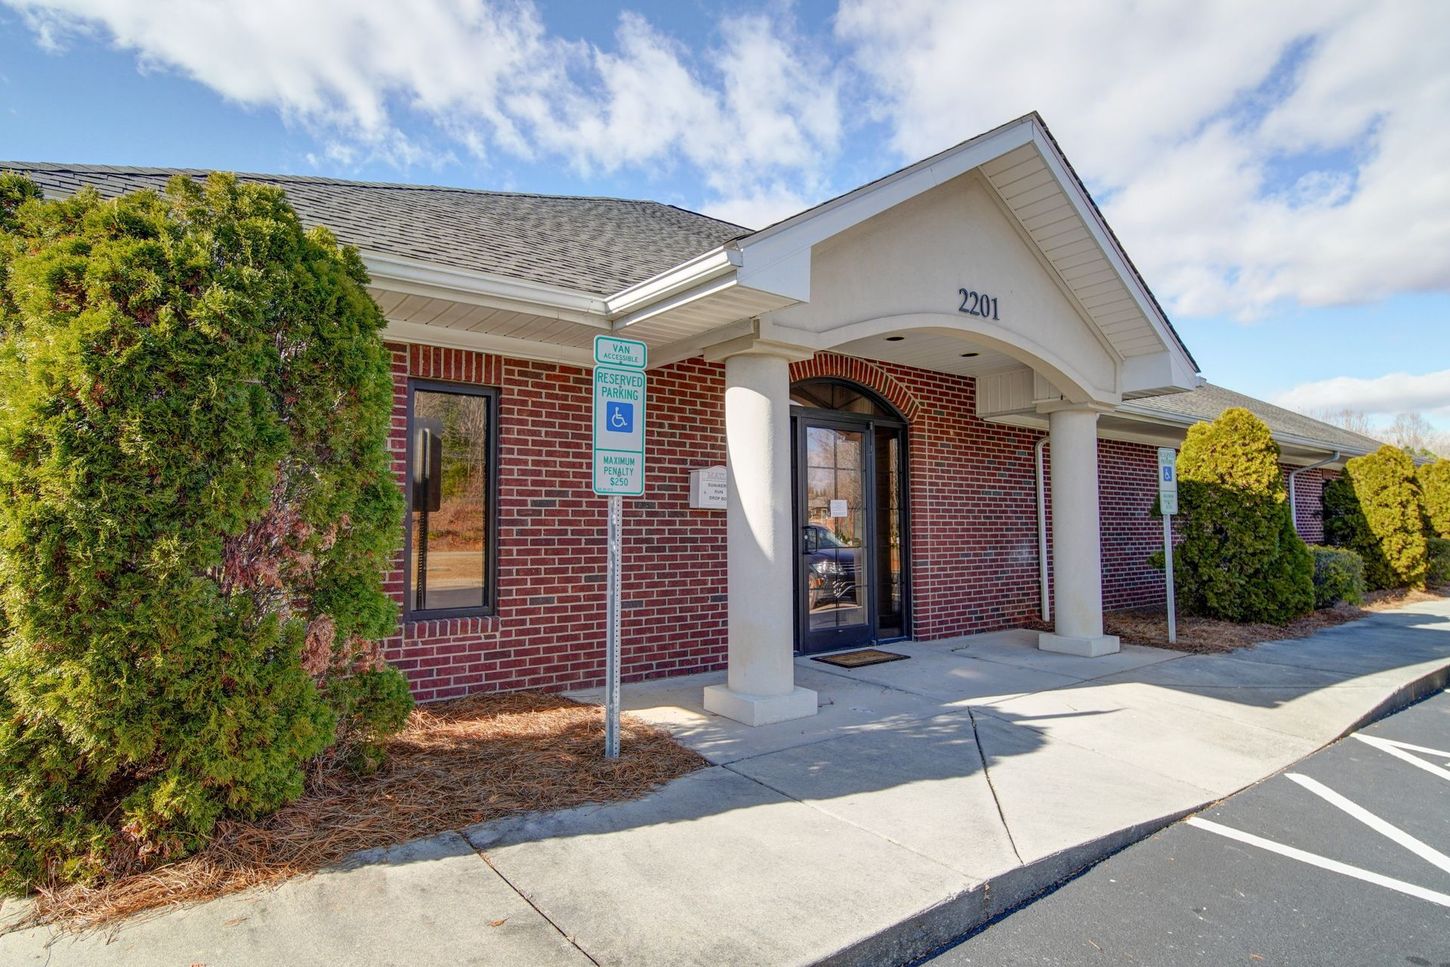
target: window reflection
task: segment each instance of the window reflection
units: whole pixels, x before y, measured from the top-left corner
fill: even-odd
[[[414,611],[426,611],[483,608],[487,602],[490,407],[487,395],[420,389],[414,391],[411,419],[412,469],[411,533],[412,537],[411,604]]]
[[[863,547],[865,538],[863,452],[865,443],[864,432],[811,426],[807,427],[806,564],[809,620],[811,631],[862,625],[867,621],[867,577]]]

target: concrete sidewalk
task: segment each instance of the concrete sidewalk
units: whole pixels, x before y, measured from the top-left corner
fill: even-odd
[[[1443,686],[1450,663],[1450,601],[1384,613],[1298,641],[1274,642],[1230,655],[1198,656],[1129,646],[1116,656],[1088,659],[1038,652],[1031,633],[1014,632],[891,647],[911,660],[846,671],[802,658],[797,680],[819,693],[822,709],[815,718],[752,729],[703,712],[700,689],[723,676],[709,675],[625,687],[626,706],[706,755],[712,765],[635,802],[520,816],[354,860],[341,870],[128,925],[114,936],[58,937],[41,928],[0,935],[0,964],[663,964],[901,963],[914,958],[1150,832],[1308,755],[1384,708]]]

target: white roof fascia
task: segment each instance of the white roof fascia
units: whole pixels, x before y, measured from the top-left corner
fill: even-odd
[[[1034,139],[1049,169],[1138,306],[1169,352],[1180,358],[1176,361],[1189,373],[1197,373],[1198,369],[1150,294],[1142,278],[1131,265],[1096,207],[1087,196],[1079,180],[1069,169],[1068,163],[1053,140],[1034,122]]]
[[[605,300],[606,311],[611,319],[634,316],[653,304],[734,272],[741,263],[740,252],[732,242],[704,253],[660,274],[619,291]]]
[[[505,277],[373,251],[362,251],[361,257],[374,287],[428,297],[503,308],[577,323],[603,329],[608,329],[605,301],[597,296],[536,282]]]
[[[708,278],[693,287],[677,291],[625,315],[614,318],[612,325],[615,331],[620,331],[638,323],[670,311],[725,292],[736,287],[737,283],[733,272]]]

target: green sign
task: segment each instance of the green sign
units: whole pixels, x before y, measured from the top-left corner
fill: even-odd
[[[1159,448],[1157,452],[1158,456],[1158,477],[1160,512],[1166,516],[1176,515],[1178,511],[1178,493],[1176,473],[1176,450],[1172,448]]]
[[[594,338],[594,357],[597,365],[643,370],[647,365],[647,346],[642,342],[601,335]]]
[[[644,453],[647,397],[647,376],[641,370],[597,365],[594,371],[593,436],[593,489],[596,494],[640,496],[644,489]]]

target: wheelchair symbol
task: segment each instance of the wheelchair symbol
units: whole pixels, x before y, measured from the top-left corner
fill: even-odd
[[[633,431],[634,417],[634,407],[633,403],[609,402],[606,406],[606,427],[613,432],[629,433]]]

